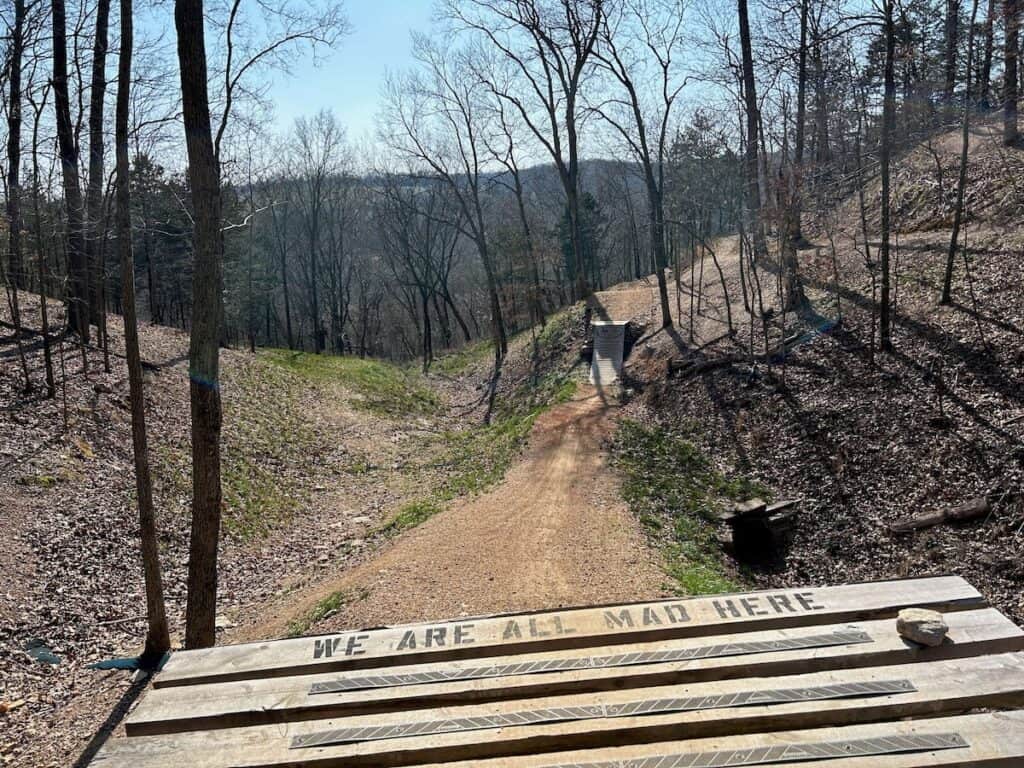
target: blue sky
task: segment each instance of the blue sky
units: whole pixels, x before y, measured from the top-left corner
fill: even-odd
[[[358,141],[365,137],[373,138],[373,123],[385,74],[388,70],[400,70],[412,66],[410,31],[429,29],[433,10],[433,0],[346,0],[345,11],[352,27],[351,33],[317,66],[304,60],[293,65],[291,76],[279,76],[270,95],[274,103],[277,127],[287,131],[296,117],[312,114],[322,108],[332,108],[340,122],[347,126],[350,140]]]

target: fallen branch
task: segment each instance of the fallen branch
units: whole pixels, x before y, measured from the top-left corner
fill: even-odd
[[[20,700],[8,701],[0,701],[0,714],[6,714],[19,708],[26,703],[24,699],[18,699]]]
[[[678,373],[685,377],[702,374],[707,372],[741,363],[775,362],[786,355],[801,342],[805,334],[799,333],[787,338],[780,344],[766,352],[752,357],[747,354],[736,353],[718,357],[693,359],[681,358],[670,358],[668,362],[668,374],[671,376]],[[695,350],[695,352],[716,341],[721,341],[722,336]]]
[[[978,497],[963,504],[943,510],[931,511],[903,518],[890,525],[890,529],[893,533],[900,534],[908,533],[949,522],[964,522],[982,517],[990,513],[992,508],[988,498],[984,497]]]

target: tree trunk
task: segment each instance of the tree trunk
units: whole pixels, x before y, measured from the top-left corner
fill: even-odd
[[[131,77],[133,34],[132,0],[120,0],[121,49],[119,59],[115,134],[116,156],[116,219],[121,272],[123,316],[130,396],[134,458],[139,515],[141,551],[145,584],[148,628],[142,659],[153,667],[170,648],[169,630],[166,617],[148,453],[145,417],[145,399],[141,360],[138,341],[130,212],[130,178],[128,148],[129,93]]]
[[[249,346],[251,354],[256,354],[256,335],[257,325],[254,294],[253,289],[253,277],[255,254],[256,209],[254,195],[254,183],[251,172],[252,168],[251,147],[248,166],[249,174],[247,181],[250,223],[248,229],[248,241],[246,271],[247,331]]]
[[[570,244],[570,256],[571,262],[567,265],[569,273],[568,278],[572,295],[575,300],[586,298],[589,294],[586,272],[587,265],[583,247],[582,229],[580,220],[578,188],[575,181],[566,181],[565,186],[569,224]]]
[[[813,57],[815,84],[814,100],[815,104],[815,161],[820,164],[827,164],[831,159],[831,153],[829,133],[827,87],[822,50],[820,40],[816,39],[813,48]]]
[[[568,183],[566,189],[573,249],[576,263],[575,288],[578,299],[586,298],[592,293],[587,277],[587,255],[584,251],[584,240],[582,234],[582,221],[580,211],[578,142],[575,105],[575,92],[567,93],[566,118],[566,135],[569,153],[567,175]]]
[[[744,161],[746,176],[747,202],[754,242],[755,255],[760,256],[768,253],[761,220],[761,199],[759,183],[758,156],[757,144],[759,133],[759,112],[757,102],[748,11],[747,0],[738,0],[738,9],[742,54],[743,91],[746,117],[746,139]]]
[[[279,260],[279,266],[282,284],[282,290],[285,316],[286,338],[288,349],[294,349],[294,343],[288,282],[287,257],[287,235],[285,222],[278,223],[276,207],[272,204],[270,208],[276,236],[278,240]]]
[[[979,103],[981,109],[988,110],[991,106],[991,76],[994,48],[994,31],[997,0],[988,0],[985,27],[985,36],[981,69],[979,77]]]
[[[646,171],[652,253],[658,285],[661,316],[661,328],[667,328],[672,327],[673,323],[668,295],[667,284],[665,273],[667,266],[667,257],[665,243],[664,209],[662,196],[651,171],[649,163],[646,163]]]
[[[100,305],[100,281],[106,278],[101,272],[99,251],[101,238],[104,176],[104,106],[107,83],[106,76],[106,60],[108,48],[108,35],[110,0],[98,0],[96,8],[96,21],[93,54],[88,124],[89,132],[89,159],[86,195],[86,219],[84,223],[87,268],[89,276],[90,322],[99,328],[102,323],[101,315],[106,309]]]
[[[794,160],[791,175],[791,186],[792,224],[790,236],[794,246],[803,241],[802,226],[802,197],[803,167],[805,148],[807,73],[807,48],[808,16],[810,0],[802,0],[800,8],[800,38],[798,56],[797,100],[795,134]]]
[[[946,0],[946,13],[944,23],[944,88],[943,93],[945,105],[951,105],[954,96],[957,68],[957,57],[959,37],[959,24],[960,0]],[[968,61],[968,68],[972,63]]]
[[[47,260],[47,251],[43,238],[40,207],[39,152],[39,126],[42,114],[42,106],[35,111],[32,134],[33,196],[34,235],[36,250],[39,285],[39,295],[45,374],[47,389],[47,396],[52,399],[56,397],[56,389],[49,326],[47,300],[49,278]]]
[[[890,239],[891,219],[890,200],[891,196],[890,179],[891,145],[895,119],[895,92],[894,67],[895,39],[893,17],[893,4],[896,0],[884,0],[884,32],[885,38],[884,93],[880,154],[881,176],[881,232],[880,265],[881,269],[880,332],[880,348],[884,351],[892,350],[891,329],[890,284]]]
[[[961,151],[954,218],[943,283],[941,303],[947,305],[952,303],[951,288],[955,255],[958,243],[963,214],[968,161],[969,140],[970,94],[971,79],[970,64],[973,60],[975,32],[974,24],[977,12],[978,0],[973,0],[970,26],[968,33],[968,45],[967,54],[968,68],[961,131]]]
[[[317,254],[318,247],[313,239],[310,250],[310,279],[311,301],[311,321],[313,326],[314,344],[314,354],[320,354],[324,348],[324,334],[321,325],[318,282],[318,271],[319,273]]]
[[[20,316],[17,299],[17,290],[26,290],[26,282],[21,245],[21,193],[20,178],[22,114],[21,73],[24,47],[24,30],[26,13],[25,0],[13,0],[14,10],[14,25],[11,30],[9,62],[10,96],[8,112],[8,190],[7,208],[9,227],[9,274],[14,290],[13,322],[20,330]]]
[[[498,294],[498,288],[488,247],[481,228],[481,233],[477,240],[477,245],[485,271],[485,276],[488,288],[489,302],[492,324],[492,338],[494,346],[496,365],[499,366],[507,351],[507,338],[500,301]],[[482,228],[482,213],[479,219]]]
[[[452,314],[460,328],[463,334],[464,340],[468,344],[472,338],[469,328],[462,315],[455,304],[446,285],[442,287],[442,295],[445,302],[451,310]]]
[[[58,141],[67,218],[67,244],[70,273],[68,300],[69,326],[77,332],[82,343],[88,343],[90,330],[89,325],[88,268],[84,244],[83,209],[79,172],[79,155],[70,114],[67,63],[66,18],[64,0],[52,0],[53,60],[53,87]]]
[[[21,246],[21,198],[20,175],[21,147],[21,71],[24,46],[24,30],[26,13],[25,0],[14,0],[14,25],[11,31],[9,72],[10,84],[10,100],[8,112],[8,192],[7,202],[9,241],[9,262],[10,306],[15,338],[24,379],[24,392],[31,392],[32,384],[22,342],[19,291],[26,289],[27,283]]]
[[[188,172],[194,215],[194,253],[190,347],[190,394],[192,423],[193,501],[186,617],[186,648],[208,647],[214,645],[217,586],[217,557],[221,517],[220,437],[222,417],[219,384],[219,346],[222,310],[221,305],[222,271],[221,197],[219,165],[214,149],[208,100],[203,0],[175,0],[175,20],[183,104],[183,117],[189,165]]]
[[[430,365],[433,360],[432,337],[432,331],[429,308],[429,298],[426,291],[421,290],[421,303],[422,319],[423,323],[422,328],[422,350],[423,358],[422,369],[423,373],[427,373]]]
[[[543,327],[546,319],[543,304],[541,284],[538,263],[531,230],[527,216],[521,180],[517,167],[512,166],[515,197],[524,239],[524,248],[529,264],[532,285],[530,300],[534,323],[538,323]],[[468,330],[456,313],[456,318],[466,332],[468,342]]]
[[[1017,103],[1018,95],[1018,67],[1019,9],[1018,0],[1004,0],[1005,33],[1004,38],[1004,71],[1003,98],[1004,106],[1003,129],[1003,143],[1008,146],[1015,144],[1019,140]]]

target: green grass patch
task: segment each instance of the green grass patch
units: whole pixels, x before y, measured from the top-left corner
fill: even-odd
[[[285,522],[300,505],[295,490],[290,483],[284,482],[267,469],[256,464],[243,454],[229,455],[222,468],[222,490],[225,507],[227,512],[223,521],[228,532],[244,539],[251,539],[265,536],[273,526]]]
[[[257,358],[247,364],[226,370],[224,378],[225,433],[222,454],[222,486],[226,512],[224,520],[227,532],[248,539],[263,536],[272,528],[287,521],[299,506],[304,494],[292,478],[320,452],[320,439],[311,427],[300,398],[304,386],[299,380]]]
[[[289,622],[286,630],[287,636],[292,638],[306,635],[314,625],[335,615],[346,605],[365,599],[370,591],[364,587],[357,590],[344,590],[333,593],[320,601],[306,614]]]
[[[378,415],[395,418],[430,415],[439,411],[438,397],[424,382],[419,374],[411,370],[377,360],[312,354],[279,349],[261,350],[260,356],[272,363],[315,383],[340,386],[355,394],[352,406]]]
[[[764,487],[748,478],[722,474],[692,441],[660,427],[625,419],[621,424],[615,437],[613,459],[623,475],[622,494],[633,512],[647,529],[666,541],[665,548],[666,569],[682,594],[703,594],[734,591],[742,586],[728,574],[714,533],[717,516],[724,503],[759,496],[766,499],[770,496]]]
[[[564,310],[550,316],[536,338],[536,344],[539,349],[549,349],[555,346],[563,344],[568,341],[572,331],[572,325],[578,318],[577,313],[572,306]]]
[[[307,385],[295,374],[255,357],[225,368],[222,378],[223,390],[224,428],[222,437],[221,470],[223,509],[222,523],[225,533],[246,540],[261,538],[273,528],[286,523],[300,506],[305,496],[303,484],[311,460],[325,450],[324,439],[311,427],[302,397]],[[153,451],[155,489],[163,507],[188,515],[191,502],[191,454],[187,435],[168,438],[157,436]]]
[[[453,376],[459,375],[487,360],[493,361],[494,351],[494,344],[489,340],[483,340],[470,343],[455,351],[444,355],[433,362],[431,370],[443,374]]]
[[[429,499],[422,499],[405,504],[399,510],[396,515],[380,528],[380,532],[386,534],[394,534],[418,525],[441,511],[441,505],[437,500]]]
[[[38,474],[36,475],[23,475],[17,479],[18,485],[42,488],[53,488],[58,482],[57,476],[46,474]]]

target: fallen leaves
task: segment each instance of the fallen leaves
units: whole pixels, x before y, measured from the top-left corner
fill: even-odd
[[[641,402],[629,407],[635,415],[691,431],[702,450],[772,488],[777,495],[805,497],[795,542],[784,561],[751,573],[755,582],[765,587],[856,581],[957,572],[975,584],[992,604],[1024,624],[1024,451],[1024,326],[1021,322],[1024,275],[1014,255],[1021,237],[998,231],[972,231],[970,282],[958,261],[953,293],[960,305],[939,308],[938,297],[949,234],[941,232],[899,236],[898,308],[894,327],[895,353],[870,355],[872,292],[860,257],[847,234],[838,236],[843,315],[840,327],[800,347],[782,367],[777,361],[771,377],[762,365],[753,373],[744,364],[680,382],[661,383],[659,367],[644,363],[650,379]],[[890,529],[897,521],[935,509],[954,509],[997,488],[1008,489],[982,518],[896,536]],[[808,258],[801,263],[802,276],[820,314],[835,312],[831,267]],[[750,343],[743,326],[736,344]],[[746,318],[740,301],[733,315]]]

